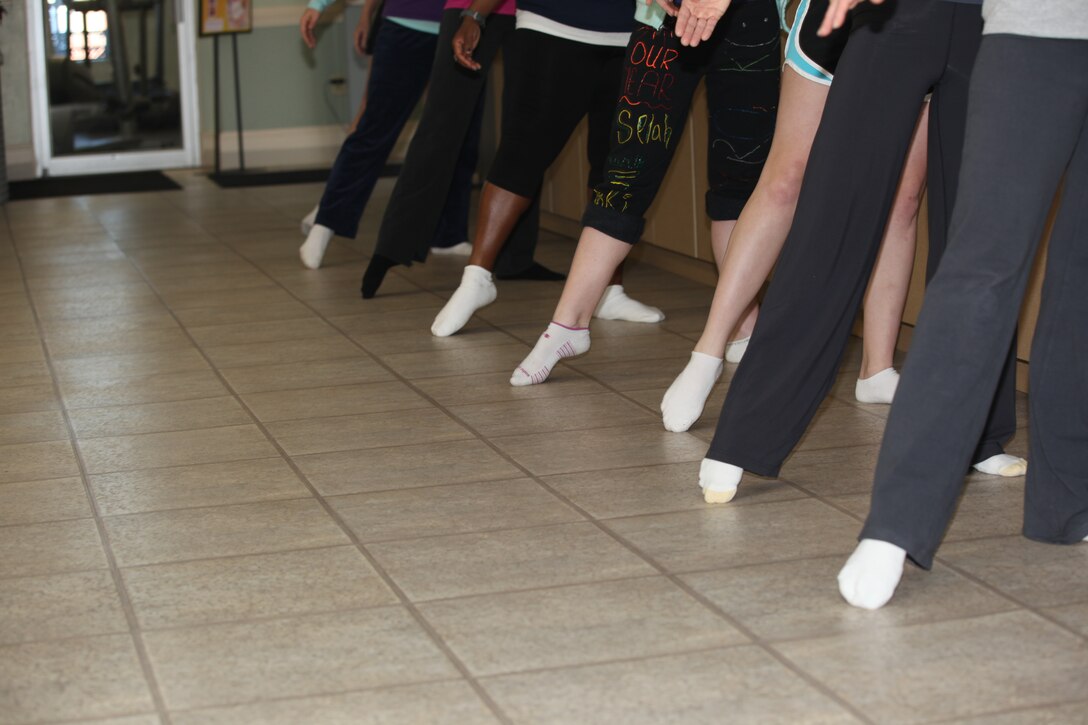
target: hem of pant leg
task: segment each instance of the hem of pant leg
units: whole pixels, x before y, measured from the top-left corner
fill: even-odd
[[[1005,450],[1002,443],[995,441],[983,441],[978,447],[971,462],[972,467],[976,464],[998,455],[1004,454]]]
[[[1041,543],[1057,545],[1072,545],[1084,542],[1088,534],[1088,524],[1086,524],[1078,534],[1062,534],[1058,535],[1037,533],[1033,531],[1029,532],[1026,528],[1022,531],[1022,535],[1027,539]]]
[[[349,239],[354,239],[358,231],[357,227],[353,230],[347,230],[342,227],[338,227],[324,219],[319,212],[319,213],[314,222],[315,226],[318,225],[323,226],[331,230],[335,236],[337,236]]]
[[[882,541],[892,544],[904,550],[908,558],[918,566],[926,571],[931,570],[936,549],[922,546],[912,542],[898,533],[885,528],[872,526],[867,521],[858,537],[858,540],[871,539]]]
[[[630,217],[613,210],[605,210],[589,204],[586,209],[581,220],[584,227],[592,228],[617,240],[633,246],[641,239],[645,226],[645,220],[641,217]]]
[[[753,460],[742,455],[723,454],[717,453],[711,448],[704,457],[713,460],[742,468],[745,472],[768,478],[777,478],[781,467],[781,463],[769,464],[765,462]]]

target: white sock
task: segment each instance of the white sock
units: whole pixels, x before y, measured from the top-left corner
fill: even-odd
[[[660,309],[641,303],[627,296],[622,285],[609,285],[606,289],[593,315],[600,319],[650,323],[660,322],[665,319],[665,315]]]
[[[902,576],[906,554],[905,550],[891,543],[874,539],[863,539],[854,551],[838,575],[839,590],[844,599],[853,606],[870,610],[878,609],[886,604],[891,598]]]
[[[858,378],[855,388],[855,397],[858,402],[877,404],[891,404],[896,391],[900,376],[894,367],[889,367],[865,379]]]
[[[743,474],[743,469],[733,465],[704,457],[701,463],[699,478],[699,484],[703,491],[704,499],[707,503],[727,503],[733,499]]]
[[[432,334],[439,337],[449,336],[460,330],[469,320],[476,311],[493,302],[497,296],[497,291],[493,282],[491,271],[475,265],[467,265],[464,270],[461,284],[437,316],[431,328]]]
[[[301,220],[300,229],[304,236],[308,236],[316,221],[316,217],[319,210],[320,205],[318,204]]]
[[[314,224],[299,251],[302,262],[308,269],[316,269],[320,267],[328,245],[334,234],[332,230],[320,224]]]
[[[527,386],[541,383],[546,380],[555,364],[562,359],[583,354],[591,348],[589,328],[573,328],[552,322],[538,340],[532,351],[513,372],[509,383],[514,386]]]
[[[431,247],[430,252],[436,255],[467,256],[471,256],[473,246],[469,241],[465,241],[449,247]]]
[[[751,336],[750,336],[727,343],[724,358],[728,363],[736,364],[741,361],[747,349]]]
[[[990,457],[973,465],[974,469],[983,473],[1005,477],[1015,477],[1027,475],[1027,461],[1022,458],[1008,454],[1002,453]]]
[[[687,365],[665,393],[660,406],[666,431],[679,432],[687,431],[701,415],[706,401],[714,385],[723,371],[723,359],[693,351]]]

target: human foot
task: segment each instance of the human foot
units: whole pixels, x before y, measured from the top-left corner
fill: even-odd
[[[858,402],[874,404],[891,404],[898,384],[900,375],[892,366],[864,379],[859,377],[855,386],[855,397]]]
[[[664,427],[671,432],[686,432],[701,415],[712,388],[721,375],[723,368],[722,359],[693,351],[687,365],[665,393],[660,406]]]
[[[601,319],[649,323],[659,322],[665,319],[665,315],[660,309],[642,303],[629,297],[625,292],[622,285],[609,285],[606,289],[594,313],[594,317]]]
[[[901,578],[906,555],[905,550],[891,543],[874,539],[863,539],[856,548],[838,575],[839,590],[844,599],[853,606],[870,610],[879,609],[890,600]]]
[[[474,265],[467,265],[464,270],[461,284],[437,316],[431,328],[432,334],[439,337],[449,336],[462,329],[475,312],[493,302],[497,298],[497,293],[490,270]]]
[[[583,354],[590,349],[590,334],[588,328],[568,327],[552,321],[538,340],[532,351],[515,370],[509,382],[514,386],[527,386],[541,383],[546,380],[555,364],[562,359]]]
[[[743,474],[742,468],[726,463],[708,458],[704,458],[701,463],[699,477],[699,485],[703,491],[705,503],[727,503],[733,499]]]

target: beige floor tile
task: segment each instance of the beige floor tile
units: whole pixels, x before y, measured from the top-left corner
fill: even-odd
[[[66,441],[69,436],[63,415],[58,411],[42,411],[38,412],[12,413],[0,414],[0,446],[9,444],[28,443],[51,441]]]
[[[397,445],[470,439],[471,435],[465,428],[437,409],[422,409],[368,414],[267,423],[268,430],[291,456],[370,448],[380,448]]]
[[[169,290],[159,290],[162,294],[162,298],[169,307],[177,311],[198,308],[274,304],[287,304],[297,301],[289,293],[278,287],[272,286],[264,286],[207,290],[189,290],[183,285],[179,285]]]
[[[142,470],[90,476],[90,485],[101,515],[107,516],[205,506],[214,506],[306,497],[310,493],[283,458],[278,457]]]
[[[91,331],[76,333],[54,338],[49,341],[50,354],[56,358],[68,358],[85,357],[116,353],[165,352],[191,349],[192,344],[187,335],[179,328],[163,328],[158,329],[127,331],[116,334],[98,334]]]
[[[223,292],[257,288],[271,288],[274,283],[263,274],[255,270],[236,273],[162,281],[155,284],[156,290],[171,307],[175,306],[176,297],[180,295],[187,295],[197,292]],[[211,302],[205,302],[203,306],[207,306]]]
[[[698,484],[699,462],[682,463],[546,476],[543,480],[595,517],[603,519],[706,508]],[[774,480],[748,476],[742,482],[743,497],[739,497],[730,505],[741,505],[802,498],[806,495],[793,487]]]
[[[204,351],[215,366],[223,368],[286,364],[360,357],[364,354],[354,343],[340,336],[331,335],[310,339],[238,344],[205,347]]]
[[[607,392],[604,387],[565,366],[559,366],[553,372],[546,384],[517,387],[509,385],[510,371],[438,378],[430,378],[414,381],[415,385],[443,406],[459,406],[498,402],[526,401],[544,398],[568,398]]]
[[[364,306],[364,311],[354,315],[330,318],[329,322],[346,333],[367,335],[401,331],[415,331],[422,337],[430,335],[429,329],[438,310],[433,306],[395,310],[370,310]],[[444,304],[440,299],[434,298],[439,306]]]
[[[189,331],[198,344],[205,347],[253,343],[279,342],[289,340],[294,341],[336,335],[336,331],[318,317],[312,315],[306,318],[259,322],[246,322],[199,327],[188,327]]]
[[[347,543],[348,539],[320,505],[311,498],[136,514],[108,517],[104,521],[118,565],[127,567],[149,564],[333,546]]]
[[[60,642],[43,642],[13,645],[0,648],[0,680],[6,684],[0,691],[0,709],[7,723],[26,723],[101,717],[153,711],[154,707],[131,637],[126,634],[67,640]]]
[[[146,566],[123,570],[125,584],[142,629],[155,629],[346,610],[397,603],[397,599],[355,547],[338,547]]]
[[[872,490],[874,473],[879,450],[878,446],[857,446],[795,451],[782,467],[781,478],[796,484],[817,495],[826,496],[861,493],[867,494]]]
[[[1084,635],[1088,638],[1088,602],[1083,603],[1054,608],[1047,610],[1047,613]]]
[[[435,599],[595,581],[644,575],[656,572],[648,564],[592,525],[576,523],[542,527],[373,544],[367,547],[399,586],[414,600]]]
[[[25,524],[80,518],[88,518],[92,515],[82,480],[78,477],[62,479],[0,484],[0,525]]]
[[[381,356],[382,361],[399,374],[411,380],[484,373],[507,372],[508,376],[530,351],[529,346],[518,343],[469,348],[459,348],[417,352],[389,354]]]
[[[26,342],[6,344],[0,348],[0,364],[39,362],[44,360],[44,354],[40,342]]]
[[[423,537],[581,521],[582,517],[530,479],[452,485],[340,496],[328,500],[362,543]]]
[[[458,673],[404,608],[391,607],[334,614],[273,620],[257,623],[220,625],[146,633],[145,640],[168,707],[174,710],[249,702],[260,699],[310,695],[455,677]]]
[[[179,326],[173,316],[163,307],[118,315],[93,317],[74,320],[43,320],[42,324],[46,339],[51,343],[78,341],[101,336],[123,336],[130,333],[170,330],[177,330]]]
[[[660,335],[615,336],[594,338],[589,352],[573,363],[576,368],[580,365],[588,365],[635,360],[641,361],[660,360],[669,360],[675,362],[679,374],[690,355],[692,348],[691,341],[663,330]]]
[[[72,409],[171,402],[223,396],[228,392],[217,375],[208,368],[189,372],[169,372],[135,377],[105,378],[67,383],[62,383],[61,392],[68,407]]]
[[[655,424],[603,429],[594,431],[571,431],[496,438],[492,440],[498,447],[536,475],[544,475],[701,460],[706,452],[707,444],[690,435],[666,432],[660,424]]]
[[[16,388],[27,386],[50,387],[52,379],[47,365],[43,359],[26,362],[0,363],[0,393],[5,394],[9,393],[14,394]],[[7,412],[21,412],[16,409]]]
[[[884,419],[853,406],[828,406],[820,409],[795,449],[799,451],[827,448],[836,448],[863,445],[879,445],[882,441],[885,424]]]
[[[233,388],[241,394],[329,387],[391,381],[395,378],[377,363],[361,356],[317,361],[288,363],[280,365],[264,365],[223,369],[222,373]]]
[[[909,565],[892,602],[874,613],[847,606],[839,593],[836,577],[848,556],[841,556],[765,564],[684,575],[682,579],[762,639],[773,641],[818,637],[869,631],[873,629],[979,616],[1014,609],[1013,603],[940,565],[928,572]]]
[[[475,439],[456,441],[297,456],[292,458],[314,486],[325,496],[414,488],[442,484],[453,484],[516,478],[524,473],[483,442]]]
[[[430,725],[485,725],[498,722],[468,684],[461,681],[446,681],[324,696],[174,713],[171,718],[174,725],[235,725],[239,723],[262,723],[266,725],[391,725],[395,723],[426,723]]]
[[[128,626],[117,590],[110,572],[103,570],[75,573],[0,579],[0,644],[8,644],[104,634],[128,632]]]
[[[450,412],[485,437],[520,435],[570,430],[590,430],[653,423],[656,418],[642,408],[613,393],[605,393],[569,398],[545,398],[450,407]]]
[[[206,326],[231,325],[314,318],[314,312],[301,303],[293,301],[265,304],[208,307],[179,310],[177,315],[182,324],[190,328],[198,328]]]
[[[602,362],[594,362],[587,357],[575,359],[568,364],[580,372],[603,384],[623,392],[651,389],[661,390],[652,404],[653,409],[657,410],[664,392],[683,370],[690,353],[689,349],[688,354],[653,360],[626,360]],[[726,366],[719,388],[723,388],[731,372],[731,366]]]
[[[421,612],[474,675],[481,676],[659,655],[746,643],[749,639],[663,577],[653,577],[506,594],[482,596],[421,605]]]
[[[70,412],[70,417],[77,436],[82,439],[187,430],[249,424],[252,419],[233,397],[214,397],[201,399],[149,404],[77,409]]]
[[[1088,700],[1076,703],[1028,708],[1000,714],[990,713],[974,718],[959,719],[955,721],[957,725],[1088,725]]]
[[[76,476],[80,473],[71,443],[67,441],[54,441],[5,445],[0,445],[0,483],[18,482]]]
[[[1027,612],[1012,612],[958,621],[878,629],[864,633],[780,644],[776,647],[791,660],[842,695],[871,718],[887,723],[928,721],[976,715],[1008,708],[1051,704],[1079,700],[1084,698],[1084,683],[1088,678],[1088,655],[1083,640]]]
[[[99,381],[107,381],[126,380],[160,374],[209,371],[209,365],[197,349],[191,348],[186,350],[108,355],[69,359],[54,361],[54,366],[60,383],[70,385],[92,383]]]
[[[734,647],[725,649],[624,662],[489,678],[481,683],[516,723],[628,723],[633,724],[671,722],[696,723],[795,723],[820,724],[860,722],[843,707],[816,690],[757,647]]]
[[[429,333],[423,334],[418,330],[409,330],[379,333],[365,332],[353,332],[350,337],[375,355],[384,356],[392,354],[414,352],[424,352],[441,353],[447,351],[461,349],[474,349],[497,345],[508,345],[518,341],[503,331],[492,327],[481,321],[471,321],[468,325],[455,335],[447,337],[435,337]],[[435,308],[435,315],[440,308]]]
[[[973,541],[953,542],[942,546],[938,554],[941,559],[1028,605],[1042,607],[1052,607],[1088,601],[1088,545],[1062,546],[1031,541],[1020,536],[1011,536]]]
[[[89,518],[68,521],[0,527],[0,550],[5,554],[0,560],[0,577],[39,575],[107,568],[107,563],[95,522]]]
[[[59,403],[51,383],[47,382],[42,384],[33,384],[14,387],[0,387],[0,414],[29,413],[59,410]],[[0,377],[4,373],[0,371]]]
[[[5,344],[20,343],[36,343],[38,336],[38,331],[31,316],[31,319],[15,321],[11,320],[7,321],[0,320],[0,340],[3,340]]]
[[[249,459],[274,456],[277,452],[255,425],[240,425],[226,427],[91,439],[80,441],[80,446],[89,474],[109,473],[151,468],[161,468],[201,463]]]
[[[261,421],[265,422],[335,416],[380,413],[431,407],[430,403],[406,385],[399,382],[382,382],[354,385],[264,392],[244,395],[243,400]]]
[[[855,545],[859,522],[817,501],[805,499],[747,506],[722,505],[694,511],[609,520],[607,526],[672,571],[686,571],[816,557],[824,555],[848,555]]]

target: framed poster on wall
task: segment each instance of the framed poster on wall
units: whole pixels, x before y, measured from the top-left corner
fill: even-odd
[[[200,35],[214,35],[252,32],[252,0],[198,0],[200,22],[199,31]]]

